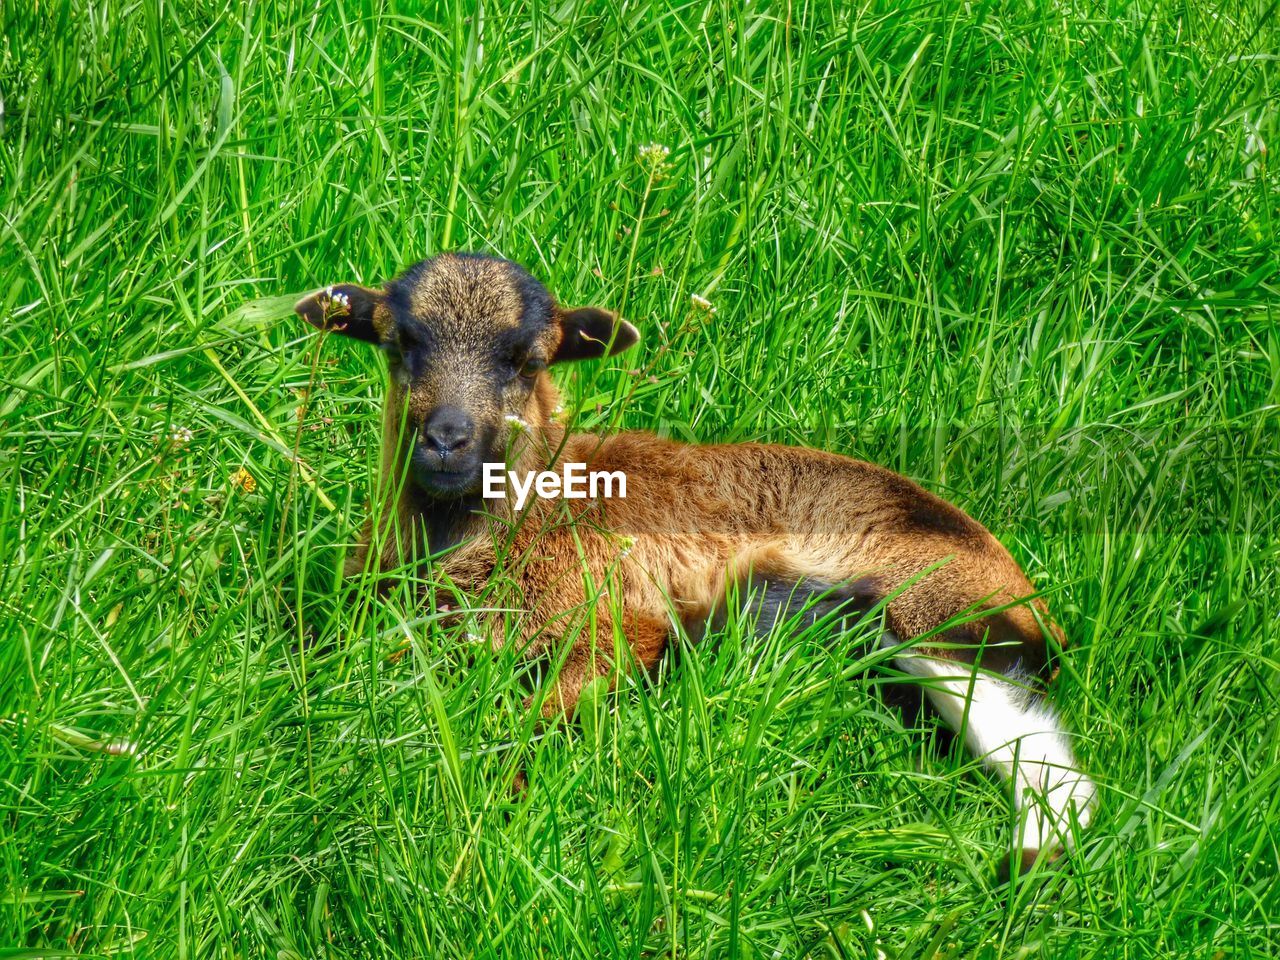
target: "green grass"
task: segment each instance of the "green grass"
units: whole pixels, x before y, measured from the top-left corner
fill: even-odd
[[[1280,939],[1280,407],[1278,16],[1273,0],[728,4],[576,3],[420,9],[410,4],[68,3],[4,3],[0,98],[0,956],[297,957],[1272,957]],[[373,350],[311,335],[288,311],[294,295],[331,281],[379,282],[425,254],[458,247],[497,252],[525,263],[565,301],[618,307],[645,332],[643,350],[557,376],[590,427],[646,427],[683,440],[771,440],[820,446],[893,466],[962,505],[993,529],[1045,588],[1072,641],[1055,693],[1103,794],[1096,822],[1069,863],[1008,891],[993,879],[1012,829],[1006,795],[925,719],[910,722],[884,704],[857,638],[781,632],[757,641],[740,624],[666,659],[658,676],[587,704],[582,722],[535,739],[528,798],[515,803],[503,787],[529,730],[520,718],[521,671],[511,658],[472,651],[399,591],[382,601],[343,602],[336,571],[371,489],[382,373]],[[650,183],[637,151],[651,141],[672,147],[664,176]],[[228,481],[243,466],[258,482],[250,494]]]

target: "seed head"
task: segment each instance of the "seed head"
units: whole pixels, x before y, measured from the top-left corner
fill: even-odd
[[[637,157],[640,164],[653,179],[658,179],[665,174],[668,165],[667,161],[670,154],[670,147],[657,143],[651,143],[639,148]]]

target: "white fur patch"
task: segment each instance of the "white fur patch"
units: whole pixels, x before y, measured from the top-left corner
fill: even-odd
[[[904,671],[923,680],[922,689],[949,726],[962,734],[968,750],[1014,784],[1014,798],[1021,820],[1020,846],[1025,849],[1070,848],[1074,825],[1083,830],[1091,818],[1097,791],[1091,780],[1079,771],[1067,736],[1049,702],[1011,680],[969,668],[963,663],[932,658],[917,653],[903,652],[893,661]],[[897,646],[898,640],[887,634],[886,645]]]

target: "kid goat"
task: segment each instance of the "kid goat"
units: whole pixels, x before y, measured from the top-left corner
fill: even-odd
[[[1058,854],[1090,816],[1096,788],[1076,767],[1069,741],[1039,687],[1049,671],[1046,632],[1063,637],[1017,564],[994,537],[962,511],[887,469],[816,450],[757,444],[692,446],[637,431],[609,437],[567,432],[552,417],[559,397],[546,371],[550,365],[617,353],[637,343],[638,330],[602,308],[562,308],[541,284],[515,263],[485,256],[453,254],[421,261],[381,290],[340,284],[300,300],[296,311],[314,326],[380,346],[391,371],[380,450],[385,501],[366,524],[346,572],[390,571],[428,558],[463,589],[480,590],[498,569],[515,587],[520,612],[488,626],[491,643],[520,641],[524,655],[560,658],[561,666],[543,708],[548,715],[573,711],[584,686],[597,676],[615,676],[615,634],[646,669],[656,664],[677,619],[694,628],[720,609],[730,585],[752,579],[766,584],[766,598],[802,594],[883,619],[882,637],[902,671],[919,678],[930,702],[973,752],[1011,782],[1022,823],[1021,866]],[[532,499],[517,513],[513,501],[480,498],[485,462],[540,472],[568,462],[627,477],[625,499]],[[512,443],[513,423],[526,427]]]

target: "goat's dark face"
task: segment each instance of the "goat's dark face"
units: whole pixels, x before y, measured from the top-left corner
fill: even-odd
[[[443,255],[418,263],[380,291],[346,284],[328,288],[300,301],[294,309],[315,326],[380,345],[389,362],[392,413],[400,416],[400,437],[407,448],[411,478],[424,493],[437,498],[456,498],[479,490],[484,462],[505,462],[514,425],[542,428],[547,414],[539,401],[551,392],[540,386],[549,364],[616,353],[639,340],[635,328],[600,308],[561,309],[541,284],[515,263],[483,255]]]

